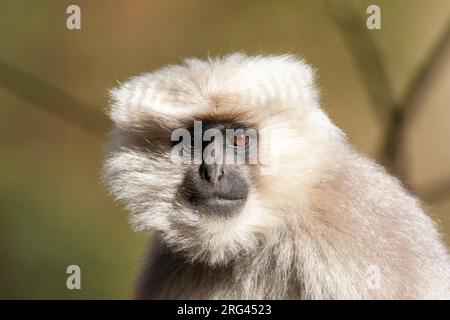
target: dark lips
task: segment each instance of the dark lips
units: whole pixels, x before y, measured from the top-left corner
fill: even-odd
[[[215,196],[205,199],[201,202],[200,207],[202,207],[212,214],[216,214],[224,216],[228,216],[235,212],[244,205],[246,199],[240,198],[227,198]]]

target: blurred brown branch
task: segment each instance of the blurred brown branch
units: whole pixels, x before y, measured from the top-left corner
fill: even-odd
[[[25,100],[31,104],[44,110],[96,136],[103,137],[106,133],[109,125],[105,116],[100,112],[100,108],[86,103],[58,88],[34,76],[7,63],[0,61],[0,86],[4,87],[17,96]]]
[[[394,98],[391,87],[380,52],[370,33],[360,9],[352,2],[345,0],[328,0],[331,16],[341,31],[346,44],[354,59],[365,85],[373,106],[383,122],[387,123],[385,135],[381,148],[380,161],[407,184],[406,169],[406,160],[402,153],[406,128],[418,108],[422,105],[421,101],[423,96],[428,92],[436,76],[450,51],[450,22],[443,34],[424,61],[416,74],[408,85],[405,95],[397,102]],[[423,197],[436,201],[439,196],[448,193],[449,183],[442,183],[437,188],[427,192]]]
[[[382,57],[376,44],[372,39],[370,34],[370,30],[366,28],[366,22],[359,13],[360,9],[352,5],[348,1],[342,0],[330,0],[328,2],[331,14],[333,19],[342,32],[344,40],[358,68],[362,73],[361,79],[364,83],[374,107],[381,121],[385,120],[389,114],[394,102],[394,97],[388,76],[383,61]]]
[[[431,188],[422,191],[421,194],[423,195],[423,199],[429,202],[437,202],[450,196],[450,179],[447,181],[439,183]]]
[[[382,154],[385,159],[385,163],[396,172],[400,173],[404,176],[405,159],[403,159],[402,148],[404,141],[404,136],[406,132],[407,126],[411,122],[419,107],[423,105],[423,98],[430,90],[433,86],[433,81],[440,78],[436,75],[443,69],[442,66],[450,55],[450,22],[444,32],[423,62],[416,74],[408,85],[406,93],[401,99],[398,104],[393,104],[388,121],[387,130],[382,150]]]

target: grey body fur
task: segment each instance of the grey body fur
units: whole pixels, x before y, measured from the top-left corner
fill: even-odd
[[[314,202],[305,214],[315,217],[308,225],[294,226],[275,232],[269,241],[262,242],[252,254],[243,256],[229,264],[212,267],[202,263],[191,263],[186,261],[183,256],[173,252],[156,236],[153,242],[138,284],[137,298],[166,299],[446,299],[450,298],[448,256],[440,240],[433,222],[422,210],[418,201],[407,193],[396,179],[388,175],[385,170],[362,156],[352,151],[331,169],[329,177],[316,187]],[[371,287],[371,266],[377,266],[380,271],[379,287]]]

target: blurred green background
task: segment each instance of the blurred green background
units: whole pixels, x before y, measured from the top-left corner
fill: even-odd
[[[330,13],[328,1],[219,1],[215,0],[137,1],[98,0],[94,1],[44,1],[0,0],[0,61],[16,67],[62,90],[97,109],[98,114],[103,114],[107,104],[107,89],[133,75],[171,63],[177,63],[183,57],[215,55],[236,51],[251,53],[292,53],[300,55],[316,67],[324,105],[331,117],[347,134],[351,142],[361,151],[373,157],[377,157],[386,125],[377,116],[353,57]],[[108,195],[100,180],[105,134],[93,135],[0,86],[0,299],[102,299],[130,297],[135,276],[147,241],[145,236],[132,232],[125,213]],[[396,98],[401,97],[415,73],[450,22],[450,0],[398,0],[393,1],[352,1],[353,5],[365,20],[368,4],[378,4],[382,11],[382,30],[368,31],[379,49]],[[404,148],[405,166],[409,187],[420,195],[450,179],[450,55],[433,80],[433,86],[422,96],[418,111],[406,128]],[[450,239],[450,197],[445,191],[428,205],[433,216],[440,221],[448,244]],[[66,285],[66,267],[72,264],[80,265],[82,273],[82,290],[67,290]],[[66,29],[66,7],[75,3],[81,7],[81,30]],[[62,111],[67,105],[57,105]]]

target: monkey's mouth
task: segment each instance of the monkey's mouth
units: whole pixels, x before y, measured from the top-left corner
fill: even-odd
[[[232,198],[226,197],[219,195],[213,195],[208,197],[199,199],[197,198],[193,203],[200,211],[205,212],[209,214],[215,215],[228,216],[239,211],[244,205],[246,201],[246,198]]]
[[[216,204],[221,205],[225,205],[236,204],[245,202],[245,199],[243,198],[229,198],[217,197],[214,197],[206,199],[206,203]]]

